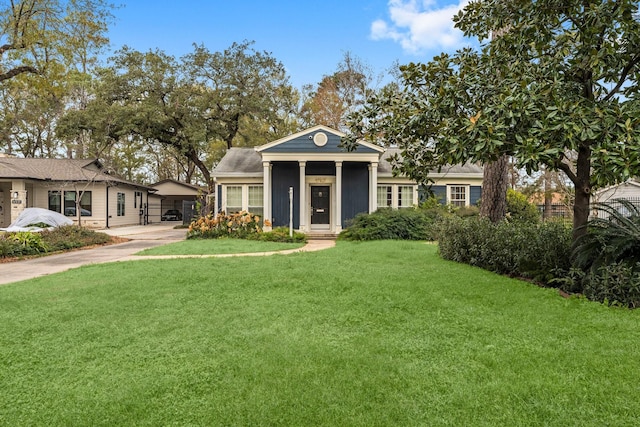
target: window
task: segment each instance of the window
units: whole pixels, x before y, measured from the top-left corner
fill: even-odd
[[[463,207],[467,205],[467,186],[449,186],[449,203],[454,206]]]
[[[234,213],[238,212],[242,210],[242,186],[227,186],[226,191],[226,210],[227,214]]]
[[[414,202],[413,196],[414,194],[414,190],[413,186],[398,186],[398,208],[405,208],[413,206]]]
[[[125,193],[118,192],[117,195],[117,216],[124,216],[125,214]]]
[[[249,185],[248,188],[248,206],[247,210],[251,213],[263,217],[263,201],[264,203],[263,194],[263,186],[253,186]]]
[[[77,216],[76,211],[76,203],[77,191],[64,191],[64,215],[73,217]],[[82,194],[80,201],[81,216],[92,216],[92,191],[85,191],[80,193]],[[50,201],[51,204],[51,198]]]
[[[392,186],[377,186],[377,208],[388,207],[392,206]]]
[[[61,213],[62,211],[62,196],[61,191],[49,191],[48,194],[48,209],[56,212]]]

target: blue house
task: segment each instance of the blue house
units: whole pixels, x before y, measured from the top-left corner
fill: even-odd
[[[310,234],[338,234],[348,221],[363,212],[372,212],[381,207],[406,208],[418,204],[423,195],[415,181],[405,177],[394,177],[388,160],[398,149],[388,149],[360,140],[355,150],[347,152],[340,144],[343,133],[325,126],[319,125],[255,148],[231,148],[212,172],[216,187],[216,209],[229,213],[245,210],[261,216],[275,227],[290,225],[290,190],[293,197],[293,225],[296,230]],[[443,202],[459,206],[475,205],[480,197],[483,171],[479,165],[465,165],[446,168],[439,173],[434,171],[431,175],[435,181],[432,190]]]

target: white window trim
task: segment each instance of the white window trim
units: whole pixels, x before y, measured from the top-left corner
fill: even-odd
[[[448,184],[446,187],[446,192],[447,204],[449,205],[453,205],[453,200],[451,200],[451,188],[454,187],[464,187],[465,189],[465,206],[470,206],[470,187],[472,187],[468,184]]]
[[[222,187],[222,192],[223,202],[222,211],[226,213],[227,211],[227,191],[228,187],[241,187],[241,211],[249,211],[249,187],[262,187],[264,193],[264,185],[257,183],[250,183],[248,184],[224,184]],[[265,206],[262,206],[263,211]]]
[[[382,186],[388,187],[390,186],[392,190],[391,193],[392,203],[389,207],[393,209],[398,209],[399,187],[412,187],[412,200],[410,205],[402,208],[405,208],[417,205],[418,201],[418,186],[414,184],[408,183],[403,183],[397,184],[390,183],[378,182],[377,187],[381,187]],[[376,203],[377,201],[377,193],[376,194]],[[378,191],[376,187],[376,192]]]

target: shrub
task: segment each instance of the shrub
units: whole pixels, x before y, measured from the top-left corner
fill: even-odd
[[[440,254],[443,258],[480,267],[497,273],[529,278],[547,284],[551,283],[554,278],[564,275],[570,268],[571,230],[563,225],[556,223],[545,223],[535,224],[503,221],[495,224],[484,218],[462,218],[452,216],[443,218],[438,224],[437,233]]]
[[[19,256],[23,254],[23,246],[18,242],[8,237],[11,235],[8,233],[2,233],[0,236],[0,257],[5,258]]]
[[[28,255],[46,252],[48,249],[47,245],[43,239],[41,234],[32,232],[24,231],[19,231],[21,232],[9,233],[8,239],[12,240],[18,243],[22,248],[22,255]]]
[[[41,253],[72,249],[87,246],[106,243],[110,241],[111,237],[103,233],[96,232],[76,225],[70,225],[68,226],[63,226],[40,232],[28,232],[6,233],[0,236],[0,257],[17,257],[27,255],[33,255]]]
[[[69,225],[59,227],[41,232],[42,238],[46,241],[50,251],[56,251],[65,250],[95,245],[108,243],[111,239],[109,235],[91,230],[77,225]]]
[[[307,236],[303,233],[293,231],[293,236],[289,236],[289,228],[285,227],[278,227],[269,232],[256,233],[249,238],[262,241],[276,242],[289,243],[302,243],[306,242]]]
[[[610,305],[619,305],[634,308],[640,306],[640,263],[622,262],[614,262],[610,264],[600,266],[588,272],[581,278],[583,293],[588,299],[601,302]]]
[[[227,215],[220,213],[215,216],[211,215],[203,216],[191,222],[188,229],[187,238],[218,238],[222,237],[245,238],[249,238],[253,235],[262,233],[262,229],[260,225],[260,217],[244,211],[238,213]]]
[[[517,221],[536,223],[540,221],[540,214],[536,206],[528,201],[525,195],[512,189],[508,189],[506,197],[507,207],[507,214],[510,220]]]
[[[618,262],[624,260],[636,262],[640,262],[640,207],[626,200],[619,199],[611,203],[601,203],[593,205],[599,211],[599,216],[590,220],[586,226],[587,232],[578,238],[574,246],[573,253],[576,267],[586,270]]]
[[[348,240],[383,240],[387,239],[400,240],[433,240],[433,226],[437,215],[435,211],[411,208],[401,209],[382,208],[371,214],[362,213],[357,215],[340,234],[339,239]]]

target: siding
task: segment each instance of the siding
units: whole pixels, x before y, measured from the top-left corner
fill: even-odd
[[[368,212],[369,206],[368,192],[369,182],[368,163],[360,163],[344,162],[343,167],[342,192],[342,223],[344,227],[347,223],[347,221],[353,218],[359,213]]]
[[[446,197],[447,193],[447,189],[446,185],[431,185],[431,190],[437,199],[439,203],[443,204],[443,205],[447,203]]]
[[[294,202],[293,227],[299,229],[299,209],[300,205],[299,194],[299,166],[297,162],[274,162],[272,168],[272,223],[274,227],[289,225],[289,187],[294,187]]]
[[[293,152],[304,153],[328,153],[337,152],[344,153],[345,149],[340,146],[340,136],[327,132],[323,132],[327,135],[328,139],[327,143],[321,147],[316,146],[313,141],[313,136],[322,131],[315,131],[300,136],[294,139],[276,145],[263,151],[265,153],[289,153]],[[359,144],[354,152],[363,153],[376,153],[377,151]]]
[[[305,169],[305,175],[314,175],[335,176],[336,173],[335,162],[307,162]]]
[[[481,197],[481,193],[482,187],[480,186],[470,186],[470,205],[477,205]]]

